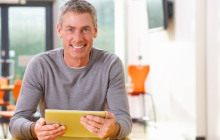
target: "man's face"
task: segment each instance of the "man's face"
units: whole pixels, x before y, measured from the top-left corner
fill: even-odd
[[[69,61],[76,60],[76,59],[80,60],[85,61],[89,58],[90,52],[93,45],[93,38],[97,38],[97,24],[94,28],[92,17],[89,13],[80,13],[68,12],[64,14],[63,18],[62,29],[59,24],[57,26],[58,36],[63,39],[64,54],[64,58],[68,58],[65,60]]]

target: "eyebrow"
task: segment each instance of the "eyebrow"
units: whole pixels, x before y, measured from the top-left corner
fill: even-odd
[[[76,28],[76,27],[69,25],[67,25],[66,28]],[[88,25],[84,26],[81,28],[92,28]]]

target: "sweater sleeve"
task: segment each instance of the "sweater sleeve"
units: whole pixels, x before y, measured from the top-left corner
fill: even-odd
[[[125,79],[124,74],[123,65],[120,59],[117,57],[113,62],[110,69],[110,74],[109,80],[110,78],[109,85],[107,95],[108,110],[115,115],[116,119],[116,120],[120,125],[120,130],[118,136],[115,138],[119,139],[122,139],[126,137],[130,134],[132,127],[132,121],[130,115],[128,101],[127,95],[125,87]]]
[[[26,69],[26,71],[23,80],[22,85],[17,103],[16,102],[16,107],[15,112],[13,116],[10,121],[9,126],[10,133],[12,134],[13,138],[22,139],[33,139],[31,132],[30,127],[33,123],[31,119],[33,115],[36,111],[39,102],[43,95],[42,78],[42,70],[40,64],[35,57],[29,62],[29,63]]]

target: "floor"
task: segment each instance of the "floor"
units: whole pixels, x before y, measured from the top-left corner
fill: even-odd
[[[156,128],[153,126],[148,125],[144,132],[144,128],[142,124],[138,123],[133,123],[133,126],[131,134],[128,136],[131,138],[146,138],[146,140],[189,140],[184,138],[182,138],[180,133],[175,132],[175,130],[174,129],[170,129]],[[4,138],[3,137],[2,131],[2,127],[0,127],[0,139]],[[8,139],[12,138],[12,137],[9,132],[8,135]]]
[[[144,126],[142,124],[138,123],[133,123],[133,126],[131,134],[130,133],[129,137],[134,138],[146,138],[146,140],[188,140],[184,138],[183,138],[180,133],[174,131],[176,130],[169,128],[161,128],[148,125],[145,130],[144,132]]]

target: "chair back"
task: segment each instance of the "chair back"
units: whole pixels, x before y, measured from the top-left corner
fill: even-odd
[[[131,78],[131,80],[133,84],[133,92],[131,93],[137,94],[142,93],[146,93],[145,88],[145,81],[148,75],[150,66],[148,65],[130,65],[128,68],[128,72]]]
[[[8,79],[6,78],[0,78],[0,86],[3,85],[8,85]],[[4,91],[0,91],[0,101],[5,101],[3,99],[5,91],[4,93]]]
[[[8,85],[8,79],[6,78],[0,78],[0,85]]]
[[[22,83],[22,80],[16,80],[14,84],[14,89],[12,90],[15,101],[16,102],[17,102],[19,95]]]

